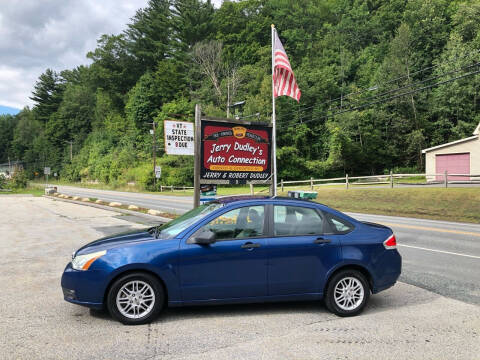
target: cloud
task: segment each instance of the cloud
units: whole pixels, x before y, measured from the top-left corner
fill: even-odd
[[[95,49],[97,39],[103,34],[119,34],[125,29],[127,24],[138,9],[146,7],[148,0],[22,0],[20,1],[2,1],[0,9],[0,105],[22,108],[27,105],[32,107],[33,103],[29,98],[34,85],[39,76],[48,68],[59,71],[90,63],[86,56],[87,52]],[[218,8],[221,4],[222,0],[215,0],[211,2]]]
[[[20,108],[26,105],[33,105],[29,97],[34,84],[40,74],[48,68],[58,71],[69,69],[89,62],[85,54],[96,47],[96,40],[103,34],[117,34],[121,32],[138,9],[146,6],[148,0],[41,0],[22,0],[21,2],[13,1],[2,2],[0,10],[0,104]]]

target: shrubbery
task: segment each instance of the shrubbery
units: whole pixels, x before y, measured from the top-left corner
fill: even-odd
[[[12,188],[17,189],[25,189],[28,185],[28,178],[26,172],[23,170],[18,170],[13,173],[13,174],[9,182],[9,184]]]
[[[0,174],[0,189],[5,189],[7,186],[7,182],[8,184],[6,177],[2,174]]]

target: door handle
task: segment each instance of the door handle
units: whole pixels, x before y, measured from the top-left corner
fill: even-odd
[[[315,240],[314,241],[315,244],[324,244],[329,243],[332,241],[329,239],[325,239],[321,237],[320,237]]]
[[[248,249],[259,248],[261,245],[258,243],[254,243],[248,242],[244,244],[240,247],[244,249]]]

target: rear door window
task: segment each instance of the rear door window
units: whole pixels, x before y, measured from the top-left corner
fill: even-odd
[[[313,235],[322,234],[324,231],[324,225],[322,217],[315,209],[296,206],[292,206],[274,205],[274,236],[288,236]]]

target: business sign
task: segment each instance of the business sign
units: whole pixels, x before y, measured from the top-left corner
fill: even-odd
[[[194,155],[194,124],[189,122],[181,121],[175,121],[165,120],[164,123],[165,147],[165,152],[170,155]]]
[[[267,125],[210,121],[202,119],[201,126],[201,159],[200,178],[202,183],[244,183],[252,181],[265,181],[269,179],[271,174],[271,127]]]

